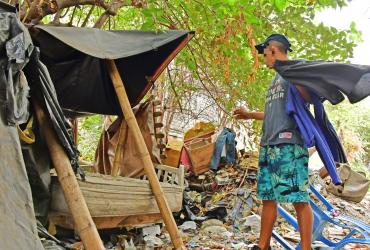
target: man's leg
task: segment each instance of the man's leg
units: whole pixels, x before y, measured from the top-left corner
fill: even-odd
[[[273,227],[276,220],[277,214],[277,205],[276,201],[272,200],[263,200],[263,205],[261,219],[261,227],[259,241],[258,246],[263,250],[268,249],[269,245],[270,247],[270,242],[272,234]]]
[[[255,245],[254,249],[260,249],[264,250],[269,248],[273,228],[277,215],[277,205],[273,187],[272,183],[267,151],[269,149],[265,147],[261,147],[260,151],[259,162],[259,166],[257,186],[257,190],[258,198],[262,201],[263,207],[262,207],[260,236],[257,248]]]
[[[297,219],[298,221],[301,240],[301,249],[304,250],[310,250],[311,248],[312,238],[313,216],[312,210],[309,203],[307,202],[297,202],[293,204],[297,214]]]

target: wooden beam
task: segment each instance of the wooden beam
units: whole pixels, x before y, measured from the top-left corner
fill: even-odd
[[[135,142],[139,151],[138,154],[141,159],[143,163],[144,168],[160,211],[167,229],[170,235],[173,244],[176,249],[185,249],[182,241],[176,224],[169,206],[165,197],[162,189],[156,176],[155,170],[149,153],[135,117],[130,104],[128,98],[123,82],[116,66],[114,60],[107,60],[106,62],[109,74],[116,92],[123,114],[128,126],[132,132],[134,137]]]
[[[168,65],[181,50],[188,44],[190,40],[194,35],[193,33],[189,33],[173,51],[163,62],[155,72],[153,75],[151,80],[154,81],[155,81]]]
[[[97,217],[93,217],[94,223],[98,229],[107,229],[127,227],[131,227],[139,225],[157,223],[161,222],[162,218],[161,214],[145,214],[141,215],[119,216]],[[70,216],[66,215],[52,214],[50,216],[50,221],[56,225],[61,226],[67,229],[74,229],[75,226],[73,221]]]
[[[106,250],[101,240],[96,227],[92,219],[74,173],[69,159],[63,148],[60,144],[47,116],[42,108],[41,104],[37,102],[37,100],[33,99],[33,103],[37,119],[39,124],[48,148],[52,162],[56,170],[61,187],[74,221],[77,230],[84,245],[87,250]]]
[[[179,52],[188,44],[190,40],[194,35],[193,33],[189,33],[181,42],[170,54],[157,69],[149,80],[150,81],[153,83],[160,75],[168,65]],[[148,83],[146,87],[141,93],[136,101],[141,100],[142,97],[146,94],[148,90],[152,85],[153,84]]]
[[[71,119],[70,121],[72,125],[72,130],[74,142],[77,147],[78,143],[78,119],[76,118]]]

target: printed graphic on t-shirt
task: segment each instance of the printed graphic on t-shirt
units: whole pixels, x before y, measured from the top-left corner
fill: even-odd
[[[281,79],[277,79],[273,85],[271,85],[267,92],[266,99],[266,104],[270,104],[273,100],[279,99],[283,99],[285,95],[285,92],[280,80]]]
[[[283,133],[279,133],[279,137],[280,139],[283,138],[287,139],[291,139],[293,135],[291,132],[281,132]]]

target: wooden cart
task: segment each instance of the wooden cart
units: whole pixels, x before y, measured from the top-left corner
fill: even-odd
[[[162,220],[153,192],[145,175],[140,179],[125,177],[113,177],[109,175],[93,174],[88,174],[85,182],[78,180],[79,185],[92,217],[98,229],[114,228],[121,227],[158,222]],[[157,164],[156,169],[157,176],[170,208],[172,212],[177,212],[181,210],[183,197],[184,183],[184,167],[175,168]],[[56,177],[52,182],[52,197],[50,219],[54,224],[69,229],[76,228],[66,202],[60,185]]]

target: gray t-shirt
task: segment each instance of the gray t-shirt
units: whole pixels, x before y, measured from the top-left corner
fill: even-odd
[[[303,140],[298,130],[296,122],[292,118],[287,115],[285,111],[286,97],[288,89],[290,83],[285,80],[279,75],[277,74],[271,83],[266,95],[264,116],[263,129],[261,141],[261,146],[273,145],[282,144],[280,143],[298,144],[303,145]]]

